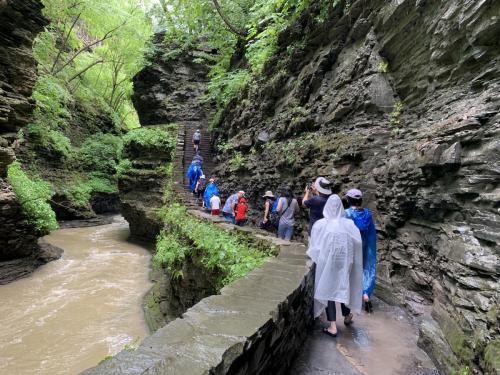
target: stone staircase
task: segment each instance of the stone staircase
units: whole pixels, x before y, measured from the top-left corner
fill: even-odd
[[[202,167],[204,173],[208,181],[215,166],[213,159],[212,152],[207,124],[197,121],[186,121],[179,124],[178,137],[176,155],[174,159],[173,183],[173,189],[181,203],[185,205],[187,209],[200,209],[200,204],[197,203],[195,197],[188,191],[188,182],[185,174],[194,157],[195,153],[192,144],[192,137],[196,129],[200,129],[202,135],[202,139],[199,147],[199,151],[204,160]]]

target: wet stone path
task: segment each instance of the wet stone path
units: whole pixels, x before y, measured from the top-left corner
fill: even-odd
[[[321,330],[329,324],[325,320],[316,319],[314,326],[290,370],[288,375],[439,375],[428,356],[417,346],[418,332],[408,315],[400,308],[386,304],[380,300],[374,298],[374,312],[370,314],[355,315],[353,324],[346,328],[343,323],[343,317],[339,316],[337,324],[339,335],[335,339],[324,334]],[[185,186],[184,174],[193,156],[191,141],[192,134],[196,128],[200,127],[203,135],[207,134],[207,129],[200,123],[185,124],[180,135],[181,141],[184,145],[175,163],[178,197],[190,209],[201,210]],[[209,146],[202,143],[200,148],[201,154],[204,158],[204,170],[211,171],[213,167]]]
[[[417,346],[418,333],[403,310],[394,306],[390,306],[379,300],[374,299],[374,311],[371,315],[363,312],[360,316],[355,315],[353,323],[350,327],[344,326],[342,317],[338,317],[337,325],[339,333],[336,339],[328,336],[321,331],[329,324],[321,319],[316,319],[314,327],[291,369],[289,375],[439,375],[428,356]]]

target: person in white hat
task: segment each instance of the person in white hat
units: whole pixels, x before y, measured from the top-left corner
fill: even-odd
[[[376,278],[376,269],[377,235],[372,215],[369,209],[362,207],[362,201],[363,193],[358,189],[350,189],[346,194],[347,199],[350,207],[345,211],[346,217],[353,220],[356,226],[360,230],[362,240],[363,262],[363,300],[365,303],[365,311],[371,313],[373,308],[371,301],[371,297],[374,290]]]
[[[261,229],[270,230],[272,229],[272,227],[270,219],[271,209],[276,199],[272,191],[266,191],[262,198],[266,199],[265,200],[264,207],[264,214],[263,219],[260,224]]]
[[[313,226],[316,221],[323,218],[323,210],[327,201],[329,197],[332,193],[331,187],[331,183],[327,179],[323,177],[318,177],[312,186],[307,185],[305,188],[305,193],[302,202],[302,204],[304,207],[309,209],[309,222],[308,233],[310,237],[311,231]]]

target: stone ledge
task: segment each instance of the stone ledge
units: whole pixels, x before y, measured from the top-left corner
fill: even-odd
[[[112,358],[91,369],[84,371],[84,375],[100,375],[177,374],[181,375],[214,374],[284,374],[307,336],[307,327],[313,322],[311,313],[314,279],[312,262],[306,257],[306,248],[303,244],[280,240],[262,231],[238,227],[199,211],[188,211],[192,215],[211,221],[227,230],[238,230],[253,234],[257,240],[265,240],[280,247],[279,254],[245,276],[224,287],[219,294],[205,298],[184,313],[182,317],[171,322],[144,340],[136,350],[124,350]]]

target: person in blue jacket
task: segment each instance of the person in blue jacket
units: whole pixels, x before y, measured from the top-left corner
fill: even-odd
[[[369,209],[362,207],[362,192],[357,189],[351,189],[346,194],[349,207],[346,211],[346,217],[352,219],[357,227],[360,231],[362,239],[363,261],[363,300],[365,303],[365,312],[372,312],[372,304],[370,300],[374,290],[376,277],[376,254],[377,238],[376,231],[372,215]]]
[[[198,180],[203,174],[202,167],[201,169],[202,161],[202,157],[197,154],[196,154],[186,173],[186,176],[189,180],[189,191],[194,192]]]
[[[215,180],[213,177],[209,179],[209,183],[206,188],[204,194],[203,198],[204,202],[204,207],[207,211],[211,209],[211,205],[210,200],[213,194],[219,196],[219,193],[218,188],[215,182]]]

